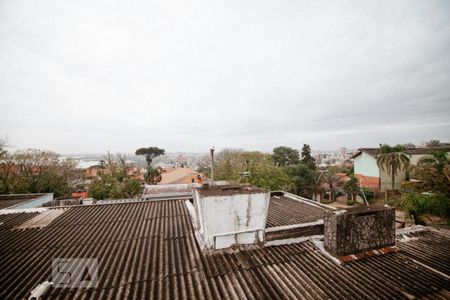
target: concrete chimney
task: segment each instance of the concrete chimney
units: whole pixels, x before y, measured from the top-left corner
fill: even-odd
[[[201,239],[204,248],[217,250],[226,248],[236,245],[242,245],[255,244],[264,241],[264,233],[270,196],[270,192],[251,186],[239,186],[217,186],[206,188],[195,189],[194,204],[190,210],[194,211],[195,216],[193,219],[198,223],[194,225],[196,233]]]
[[[327,211],[324,220],[324,246],[327,251],[336,256],[343,256],[361,253],[366,251],[379,249],[395,245],[395,208],[380,206],[365,206],[363,207],[357,207],[334,211]]]

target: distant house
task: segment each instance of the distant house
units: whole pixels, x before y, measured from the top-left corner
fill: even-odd
[[[94,178],[101,175],[110,173],[109,169],[106,168],[100,165],[95,165],[87,168],[85,172],[86,172],[86,177],[90,179]]]
[[[88,198],[88,191],[84,189],[79,189],[81,190],[76,190],[71,193],[71,197],[74,198]]]
[[[189,168],[166,168],[161,175],[162,179],[158,184],[171,184],[192,183],[203,183],[204,175]]]
[[[385,171],[380,169],[377,164],[377,159],[380,149],[378,148],[361,148],[353,155],[354,163],[354,175],[359,181],[362,187],[370,188],[370,189],[378,191],[383,191],[391,188],[391,176]],[[421,158],[427,155],[429,155],[436,151],[445,151],[450,152],[450,148],[449,145],[444,147],[435,147],[421,148],[407,149],[406,152],[410,157],[410,163],[415,166]],[[406,171],[402,171],[396,176],[395,183],[395,187],[400,189],[401,182],[405,180],[407,176]]]

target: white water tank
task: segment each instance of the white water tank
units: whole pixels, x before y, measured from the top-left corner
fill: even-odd
[[[270,192],[262,189],[251,186],[219,186],[217,187],[208,187],[200,188],[195,190],[194,203],[195,217],[197,224],[193,224],[197,229],[197,233],[201,238],[204,248],[217,250],[226,248],[236,245],[243,245],[254,244],[264,241],[264,233],[270,196]]]

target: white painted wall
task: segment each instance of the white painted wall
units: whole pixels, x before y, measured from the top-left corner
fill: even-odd
[[[379,169],[375,158],[364,152],[361,153],[361,154],[357,156],[354,160],[354,173],[356,174],[360,174],[366,176],[379,177],[380,175]]]
[[[264,233],[270,196],[270,193],[241,194],[222,196],[214,196],[202,197],[196,189],[195,193],[194,204],[199,225],[199,230],[206,248],[211,249],[220,249],[229,247],[235,244],[251,244],[264,240]]]

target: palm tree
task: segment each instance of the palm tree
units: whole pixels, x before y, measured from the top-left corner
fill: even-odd
[[[330,194],[330,199],[333,203],[334,199],[334,194],[335,188],[341,185],[342,183],[343,182],[341,177],[333,170],[327,170],[323,175],[323,181],[329,185],[331,196]]]
[[[446,151],[436,151],[429,155],[425,156],[421,158],[418,162],[417,166],[430,166],[436,169],[437,171],[442,172],[447,164],[449,163],[449,159]]]
[[[162,177],[161,175],[163,171],[164,170],[160,167],[154,168],[150,165],[147,170],[147,171],[144,176],[146,183],[151,184],[156,184],[161,181]]]
[[[391,147],[387,145],[383,145],[380,150],[380,154],[378,154],[377,159],[377,165],[391,177],[391,188],[393,192],[395,189],[395,179],[399,172],[405,170],[409,167],[410,161],[409,155],[405,151],[404,147],[398,145],[394,147]]]

